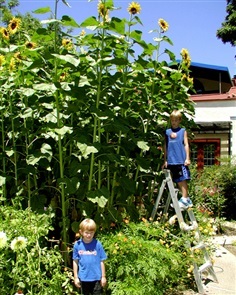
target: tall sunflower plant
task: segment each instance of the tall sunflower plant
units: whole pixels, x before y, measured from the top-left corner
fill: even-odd
[[[186,114],[193,115],[193,106],[188,93],[192,86],[192,81],[189,74],[190,57],[186,48],[181,52],[182,60],[177,62],[174,54],[164,46],[173,44],[167,36],[169,25],[164,19],[157,20],[157,28],[149,33],[155,34],[152,43],[147,43],[142,36],[143,25],[140,16],[143,10],[138,2],[131,2],[126,9],[128,19],[115,17],[116,9],[112,0],[102,0],[97,3],[97,15],[86,18],[79,24],[69,16],[56,17],[59,1],[56,0],[54,13],[48,6],[38,9],[35,14],[49,14],[53,16],[41,22],[41,26],[30,35],[24,29],[24,20],[14,16],[7,26],[1,28],[0,63],[1,79],[0,83],[1,123],[1,152],[0,181],[2,193],[1,201],[5,204],[11,203],[17,207],[28,207],[40,212],[51,206],[56,213],[56,222],[60,228],[58,235],[62,237],[65,253],[69,241],[77,229],[79,221],[86,216],[92,217],[105,228],[109,228],[112,223],[118,225],[120,221],[127,217],[133,220],[149,216],[153,200],[153,190],[162,177],[161,171],[163,131],[167,123],[168,115],[173,108],[181,109]],[[68,6],[69,2],[61,1]]]

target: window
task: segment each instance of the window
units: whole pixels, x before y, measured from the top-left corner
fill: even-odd
[[[198,139],[193,141],[192,141],[190,145],[191,155],[191,159],[192,163],[196,163],[198,169],[202,169],[205,166],[219,165],[219,162],[217,158],[220,156],[220,139]]]

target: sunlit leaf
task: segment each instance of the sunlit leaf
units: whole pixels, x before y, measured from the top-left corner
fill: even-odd
[[[72,18],[66,15],[62,16],[62,17],[61,21],[64,26],[69,26],[78,28],[79,26],[77,22]]]
[[[46,24],[57,23],[61,23],[61,21],[57,19],[49,19],[47,20],[43,20],[42,19],[41,24]]]
[[[63,136],[64,135],[67,133],[70,133],[68,134],[72,133],[73,129],[72,127],[64,126],[61,128],[56,128],[55,131],[56,133]]]
[[[112,17],[110,24],[110,28],[111,30],[120,34],[123,35],[125,34],[125,21],[115,17]]]
[[[33,111],[31,108],[26,108],[28,109],[24,110],[23,114],[20,114],[20,117],[25,118],[32,117]]]
[[[80,24],[82,25],[80,26],[85,27],[89,27],[87,28],[92,27],[96,27],[100,24],[99,23],[95,17],[90,17],[88,18]]]
[[[33,13],[38,14],[44,14],[50,12],[51,12],[51,8],[49,7],[43,7],[45,8],[40,8],[36,10],[33,11]]]
[[[0,176],[0,186],[1,186],[5,185],[6,181],[6,177],[4,177]]]
[[[85,159],[89,157],[87,156],[90,155],[92,153],[96,153],[99,151],[93,146],[89,146],[85,144],[79,143],[77,143],[77,145],[79,149],[82,154],[82,155]]]
[[[35,84],[33,85],[33,89],[43,91],[50,91],[54,93],[57,89],[54,84],[50,83],[43,83],[39,84]]]
[[[87,199],[93,203],[96,203],[100,206],[98,207],[104,208],[106,206],[107,200],[107,199],[102,196],[101,197],[89,198]]]
[[[130,37],[138,41],[140,41],[142,36],[142,31],[134,30],[136,31],[132,31],[130,35]]]
[[[140,149],[144,151],[148,151],[149,149],[148,143],[143,141],[139,141],[138,140],[137,145]]]
[[[51,54],[54,56],[59,59],[69,63],[77,67],[79,65],[80,61],[80,59],[76,58],[75,58],[71,55],[67,54],[67,55]]]
[[[89,83],[87,76],[80,76],[79,85],[79,87],[82,87],[86,85],[90,85],[90,81]]]
[[[51,161],[53,153],[52,154],[52,149],[50,145],[45,143],[44,143],[41,148],[40,150],[42,154],[48,155],[47,159],[50,161]]]

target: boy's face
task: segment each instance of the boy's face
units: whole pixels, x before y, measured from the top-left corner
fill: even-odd
[[[175,129],[176,128],[178,128],[181,121],[181,119],[179,118],[173,117],[170,119],[171,123],[171,127]]]
[[[96,231],[85,230],[84,231],[80,231],[81,236],[82,234],[83,240],[85,243],[90,243],[93,239],[95,232]]]

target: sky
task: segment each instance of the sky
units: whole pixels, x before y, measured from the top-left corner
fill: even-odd
[[[236,73],[236,62],[235,58],[236,52],[236,47],[232,47],[229,43],[224,44],[221,40],[216,37],[216,32],[224,21],[226,16],[226,0],[141,0],[136,2],[141,5],[141,13],[138,15],[143,25],[132,28],[143,31],[143,39],[147,42],[154,43],[153,38],[156,36],[149,31],[157,28],[160,17],[169,23],[169,29],[166,33],[173,43],[173,46],[166,46],[170,50],[175,54],[177,59],[180,59],[180,52],[182,48],[186,48],[189,52],[192,62],[206,64],[210,65],[227,67],[232,78]],[[75,19],[78,24],[82,23],[87,17],[93,16],[97,17],[97,8],[98,0],[86,1],[88,0],[66,0],[70,7],[66,6],[61,0],[58,0],[58,19],[63,15],[67,15]],[[22,13],[31,12],[39,8],[50,6],[54,12],[55,0],[43,0],[39,1],[33,0],[19,0],[20,4],[16,9]],[[113,11],[110,16],[129,19],[127,8],[132,1],[122,0],[114,0],[114,6],[121,9]],[[39,15],[33,14],[35,17],[47,19],[50,15]]]

